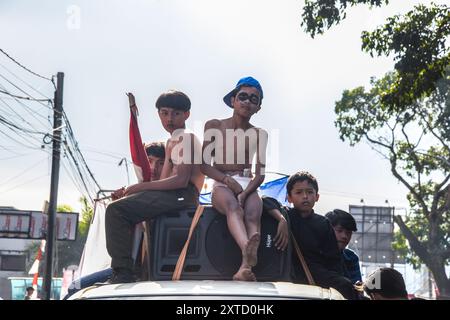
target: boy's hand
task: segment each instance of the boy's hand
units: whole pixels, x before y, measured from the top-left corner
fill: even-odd
[[[130,186],[129,186],[125,189],[124,194],[126,196],[143,191],[146,190],[142,188],[142,183],[138,183]]]
[[[136,105],[135,100],[135,99],[134,95],[130,92],[125,94],[128,96],[129,101],[129,105],[130,107],[134,105]]]
[[[275,247],[279,250],[280,250],[284,251],[288,245],[289,233],[288,225],[286,220],[283,216],[279,221],[277,231],[277,233],[274,239],[275,245]]]
[[[243,192],[243,188],[242,187],[236,180],[229,176],[226,176],[226,177],[223,182],[227,185],[234,194],[237,195]]]
[[[125,187],[123,187],[113,192],[111,195],[112,200],[116,200],[121,198],[124,197],[125,193]]]
[[[243,190],[242,192],[237,195],[237,199],[240,206],[244,209],[245,202],[247,195]]]

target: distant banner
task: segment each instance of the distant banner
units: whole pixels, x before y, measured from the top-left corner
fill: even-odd
[[[12,238],[35,239],[43,239],[46,237],[48,216],[38,211],[32,211],[9,209],[0,209],[0,238]],[[78,225],[78,213],[71,212],[57,213],[55,231],[57,240],[76,240],[77,229]]]

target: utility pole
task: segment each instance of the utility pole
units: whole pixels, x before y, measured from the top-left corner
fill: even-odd
[[[50,300],[51,296],[51,289],[53,270],[54,245],[56,240],[55,233],[58,188],[60,161],[61,135],[63,104],[63,87],[64,73],[58,71],[57,76],[57,84],[54,99],[54,113],[53,130],[52,159],[51,178],[50,195],[48,213],[48,222],[46,239],[47,249],[46,247],[45,271],[43,285],[43,299]]]

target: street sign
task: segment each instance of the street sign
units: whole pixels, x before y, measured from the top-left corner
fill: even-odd
[[[0,238],[11,238],[34,239],[43,239],[46,237],[48,216],[40,211],[18,210],[11,208],[0,209]],[[78,225],[78,213],[72,212],[58,212],[56,219],[56,240],[76,240],[77,229]]]

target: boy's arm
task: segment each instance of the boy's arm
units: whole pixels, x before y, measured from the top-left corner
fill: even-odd
[[[277,233],[275,237],[274,236],[274,241],[275,247],[279,250],[285,250],[288,244],[289,240],[289,227],[286,218],[284,217],[279,209],[272,209],[267,211],[268,214],[278,221]]]
[[[129,186],[125,191],[125,195],[128,195],[144,191],[153,190],[172,190],[177,189],[186,188],[189,183],[192,171],[193,164],[181,164],[176,166],[177,174],[160,180],[140,183]]]
[[[266,196],[264,195],[260,198],[262,199],[263,207],[263,211],[268,211],[274,209],[281,211],[282,206],[280,202],[276,199],[269,196]]]
[[[202,163],[200,168],[202,173],[210,178],[223,183],[227,185],[235,194],[242,193],[242,187],[231,177],[225,174],[212,166],[211,167],[212,159],[215,153],[216,143],[213,137],[217,138],[217,136],[223,138],[220,131],[217,127],[221,124],[219,120],[214,119],[206,122],[204,129],[204,139],[202,147]]]
[[[345,248],[342,253],[344,259],[344,263],[347,270],[347,272],[350,276],[350,280],[355,281],[355,283],[362,282],[362,277],[359,262],[359,258],[357,254],[351,250]]]
[[[172,143],[171,140],[172,139],[168,139],[165,145],[165,155],[163,167],[161,171],[160,179],[164,179],[170,177],[170,173],[171,173],[173,168],[173,164],[171,160]]]
[[[193,160],[195,155],[195,147],[194,139],[193,135],[189,135],[189,138],[192,139],[190,144],[185,144],[182,146],[189,145],[190,150],[186,151],[190,153],[190,157],[186,157],[190,161],[186,163],[182,160],[176,164],[171,163],[170,165],[176,170],[176,174],[156,181],[138,183],[127,188],[124,195],[129,195],[135,193],[150,190],[172,190],[177,189],[186,188],[190,181],[193,169],[196,165]],[[173,148],[177,146],[176,142],[175,145],[169,138],[168,144],[171,143],[168,148],[168,153],[167,155],[171,160]],[[182,148],[177,151],[186,152]],[[181,155],[180,159],[183,159]]]
[[[262,196],[263,210],[264,215],[264,211],[278,221],[277,233],[274,239],[275,245],[279,250],[285,250],[288,244],[289,240],[289,226],[285,217],[282,213],[282,205],[275,199],[271,197],[267,196]]]
[[[220,121],[216,119],[206,121],[204,129],[204,138],[202,146],[202,162],[201,169],[202,173],[210,178],[221,182],[225,179],[226,175],[219,170],[211,166],[213,156],[215,155],[216,142],[217,136],[215,135],[215,131],[219,131],[218,126],[220,125]]]
[[[257,143],[256,154],[255,175],[248,185],[246,189],[238,195],[238,200],[242,205],[245,201],[246,197],[252,193],[257,190],[257,189],[263,182],[265,178],[266,154],[267,145],[268,139],[268,135],[266,131],[262,129],[258,129]]]

